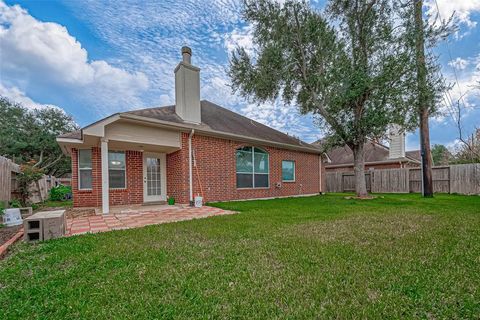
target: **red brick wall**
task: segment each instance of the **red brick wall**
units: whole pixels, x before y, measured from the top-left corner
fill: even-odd
[[[269,153],[270,176],[269,174],[270,188],[256,189],[236,189],[236,168],[235,153],[236,149],[249,144],[207,136],[194,135],[192,145],[194,150],[197,167],[193,167],[194,196],[203,190],[204,201],[214,201],[273,197],[320,193],[320,159],[319,155],[276,148],[272,147],[256,145]],[[189,199],[188,145],[188,133],[183,133],[182,138],[182,150],[178,151],[167,156],[167,195],[174,197],[178,203],[188,203]],[[282,182],[281,173],[281,160],[294,160],[296,164],[296,182]],[[277,182],[281,182],[281,187],[276,187]]]
[[[127,176],[126,189],[113,189],[109,190],[109,204],[114,205],[139,204],[143,203],[143,153],[135,151],[126,151],[126,174]],[[101,207],[102,202],[101,169],[101,152],[99,147],[92,147],[92,190],[78,190],[78,163],[77,159],[78,155],[78,149],[72,149],[72,182],[73,202],[75,207]]]
[[[143,203],[143,153],[136,151],[126,151],[126,176],[127,174],[126,189],[110,189],[109,194],[109,203],[112,205],[118,205],[139,204]]]
[[[78,190],[78,149],[72,149],[71,157],[72,161],[72,182],[73,204],[76,207],[96,207],[101,206],[102,201],[101,194],[101,159],[100,148],[94,147],[92,150],[92,190]]]
[[[267,146],[255,145],[269,152],[270,184],[269,188],[255,189],[236,189],[236,171],[235,152],[237,148],[250,144],[206,136],[194,135],[192,145],[194,150],[197,167],[193,167],[193,177],[194,195],[201,193],[200,189],[203,190],[204,201],[215,201],[285,196],[320,193],[320,159],[319,155],[276,148]],[[167,155],[167,195],[175,198],[177,203],[189,203],[189,195],[188,133],[182,133],[182,149]],[[143,202],[143,153],[135,151],[126,151],[127,171],[127,189],[109,190],[111,205],[139,204]],[[101,193],[101,157],[100,148],[92,148],[93,181],[92,190],[78,190],[78,180],[77,149],[72,149],[72,183],[74,198],[74,207],[101,207],[102,200]],[[281,173],[281,160],[295,160],[295,182],[282,182]],[[281,187],[276,187],[277,182],[281,182]]]

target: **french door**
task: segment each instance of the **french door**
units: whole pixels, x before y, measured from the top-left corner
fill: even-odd
[[[143,162],[143,180],[144,202],[166,201],[166,158],[165,154],[144,153]]]

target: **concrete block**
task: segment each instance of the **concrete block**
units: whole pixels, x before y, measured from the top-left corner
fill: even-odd
[[[25,231],[24,240],[27,241],[41,241],[61,237],[65,235],[67,223],[66,222],[65,210],[57,210],[55,211],[45,211],[36,213],[29,217],[24,220],[24,233]]]

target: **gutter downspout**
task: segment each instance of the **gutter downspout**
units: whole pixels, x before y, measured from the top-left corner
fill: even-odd
[[[188,140],[189,148],[189,202],[190,206],[193,206],[194,205],[193,196],[193,183],[192,164],[192,138],[194,134],[195,130],[193,129],[192,129],[189,135],[189,142]]]

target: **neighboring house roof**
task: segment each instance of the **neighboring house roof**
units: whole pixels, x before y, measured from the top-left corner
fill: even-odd
[[[421,162],[421,154],[420,150],[413,150],[411,151],[406,151],[406,156],[410,158],[419,161],[417,162]]]
[[[364,144],[365,163],[386,162],[396,162],[401,161],[420,162],[415,156],[420,154],[418,150],[412,151],[407,151],[405,158],[399,158],[393,159],[389,158],[389,148],[381,144],[370,140]],[[347,146],[343,146],[334,148],[326,152],[331,162],[327,165],[353,165],[354,159],[352,150]],[[322,145],[322,141],[319,140],[311,144],[319,147]]]
[[[259,139],[287,145],[295,146],[319,152],[317,148],[308,143],[304,142],[299,139],[281,132],[215,104],[205,100],[201,100],[201,117],[202,123],[197,127],[200,129],[218,132],[234,136],[241,136],[254,139]],[[170,106],[159,107],[137,110],[119,113],[120,117],[123,115],[127,116],[129,115],[158,120],[169,123],[173,123],[181,126],[185,124],[185,128],[192,128],[193,124],[183,121],[175,112],[175,106]],[[82,140],[82,131],[75,131],[58,137]]]

